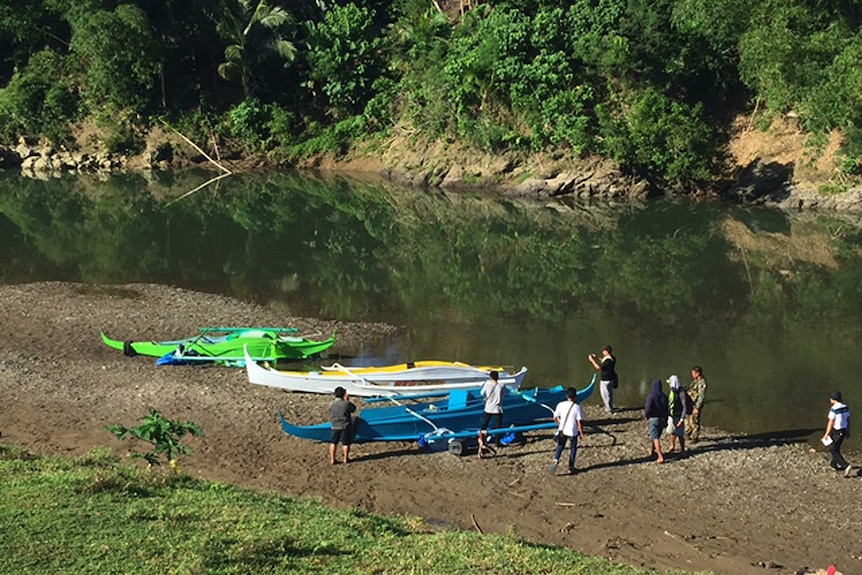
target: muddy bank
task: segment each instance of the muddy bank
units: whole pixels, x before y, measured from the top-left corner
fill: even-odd
[[[292,317],[290,310],[257,306],[224,297],[154,285],[96,286],[62,283],[40,283],[0,287],[4,316],[0,338],[0,441],[15,443],[39,453],[80,454],[102,444],[124,455],[129,447],[107,434],[103,426],[115,423],[133,424],[153,406],[172,418],[194,421],[203,427],[207,437],[189,442],[195,453],[181,464],[191,475],[295,495],[315,496],[342,507],[359,506],[378,513],[419,515],[435,522],[473,530],[473,519],[487,532],[512,533],[532,541],[563,545],[630,564],[740,575],[793,572],[835,564],[845,573],[862,573],[862,529],[858,521],[858,496],[862,477],[846,479],[828,469],[824,453],[813,450],[818,432],[806,429],[780,437],[743,437],[707,428],[705,439],[686,455],[659,465],[647,459],[646,425],[637,405],[609,418],[601,414],[597,396],[585,402],[588,435],[578,454],[579,476],[551,476],[548,467],[553,445],[549,434],[533,434],[524,445],[505,448],[493,459],[422,453],[415,444],[357,445],[351,465],[328,466],[324,446],[284,436],[275,420],[278,409],[300,424],[323,420],[328,397],[293,394],[250,385],[241,370],[213,367],[156,367],[150,357],[127,358],[100,343],[99,328],[118,339],[185,337],[201,325],[288,324],[309,333],[339,330],[334,354],[354,355],[363,344],[398,336],[399,326],[356,324]]]

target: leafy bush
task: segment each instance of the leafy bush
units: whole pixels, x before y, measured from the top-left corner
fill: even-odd
[[[624,165],[656,176],[669,183],[683,184],[706,180],[710,175],[711,160],[715,153],[712,133],[708,125],[701,119],[703,108],[699,105],[693,107],[673,100],[650,87],[641,93],[633,95],[628,103],[614,114],[611,108],[602,108],[604,147],[606,152]]]
[[[256,98],[252,97],[244,100],[239,104],[228,111],[225,121],[225,136],[238,139],[249,149],[256,152],[263,151],[292,143],[295,120],[295,116],[290,112],[273,103],[265,104]]]
[[[170,122],[179,131],[190,139],[195,142],[205,142],[210,140],[213,130],[222,118],[212,108],[203,98],[196,109],[183,114]]]
[[[150,466],[160,466],[162,456],[168,461],[172,469],[177,470],[176,460],[179,455],[190,455],[191,449],[179,442],[186,435],[203,436],[203,432],[198,425],[192,422],[182,422],[178,420],[170,420],[166,418],[157,410],[151,409],[150,413],[136,427],[128,428],[122,425],[111,425],[106,428],[120,440],[133,438],[152,445],[152,451],[145,453],[132,452],[131,457],[145,459]]]
[[[10,142],[20,135],[44,135],[56,143],[62,143],[70,138],[69,124],[76,119],[78,110],[78,100],[71,85],[66,82],[65,63],[60,56],[49,50],[43,50],[32,56],[27,67],[15,73],[6,87],[0,90],[0,137]]]
[[[83,88],[92,108],[108,103],[120,108],[128,108],[138,112],[144,112],[151,103],[156,78],[160,68],[154,57],[158,50],[147,15],[138,7],[128,4],[121,4],[112,12],[101,10],[90,13],[82,12],[79,18],[72,18],[73,33],[71,47],[79,59],[85,78]]]
[[[128,154],[134,155],[143,151],[145,147],[145,143],[141,126],[142,119],[134,112],[130,110],[117,111],[113,106],[109,106],[96,116],[96,124],[105,131],[104,143],[107,150],[113,153]]]
[[[321,154],[329,154],[342,155],[348,151],[350,143],[366,133],[366,119],[362,116],[354,116],[325,128],[316,123],[310,123],[303,139],[300,143],[289,146],[284,150],[290,160],[299,160]]]
[[[795,111],[809,130],[822,131],[851,126],[855,117],[862,72],[858,64],[862,55],[862,38],[858,33],[858,23],[850,12],[833,5],[820,7],[798,0],[793,2],[764,1],[757,6],[749,26],[741,36],[738,47],[740,76],[747,85],[754,89],[770,111],[780,113]]]
[[[314,93],[318,88],[326,98],[331,116],[337,120],[361,112],[372,95],[372,87],[375,80],[381,73],[382,63],[378,52],[382,45],[382,40],[374,24],[374,11],[351,3],[344,6],[335,5],[326,12],[322,22],[308,24],[308,37],[309,86]]]
[[[239,138],[257,148],[260,143],[266,139],[265,129],[266,119],[266,111],[260,101],[256,98],[247,98],[227,112],[228,131],[231,136]]]

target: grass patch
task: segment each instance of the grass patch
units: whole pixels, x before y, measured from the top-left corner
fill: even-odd
[[[313,499],[299,499],[255,492],[230,485],[193,479],[188,476],[141,471],[99,448],[80,458],[38,457],[14,447],[0,446],[0,523],[6,526],[0,545],[0,573],[21,575],[53,573],[74,574],[267,574],[271,573],[380,574],[644,575],[656,572],[613,564],[607,560],[585,556],[571,550],[527,543],[512,537],[453,531],[433,532],[419,520],[381,517],[358,510],[335,510]]]
[[[828,183],[818,185],[818,191],[819,195],[824,196],[831,196],[841,194],[847,190],[847,186],[842,184]]]

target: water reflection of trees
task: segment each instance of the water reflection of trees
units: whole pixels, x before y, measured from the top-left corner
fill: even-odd
[[[830,266],[787,258],[790,264],[778,266],[768,252],[736,246],[721,222],[731,218],[753,234],[794,234],[785,213],[733,211],[715,205],[666,202],[594,206],[534,204],[523,200],[393,189],[341,180],[316,180],[293,175],[228,178],[217,191],[205,190],[172,205],[163,201],[188,189],[190,177],[131,175],[102,181],[67,178],[44,181],[7,177],[0,178],[0,226],[4,240],[0,256],[2,278],[71,279],[89,282],[160,282],[218,291],[249,299],[304,301],[303,306],[317,314],[348,319],[374,316],[379,308],[410,317],[471,321],[486,316],[542,321],[596,311],[677,327],[714,322],[756,326],[805,326],[817,321],[851,325],[862,311],[862,273],[859,229],[812,223],[840,265]]]

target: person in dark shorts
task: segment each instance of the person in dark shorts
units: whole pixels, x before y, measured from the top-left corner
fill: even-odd
[[[329,448],[330,464],[336,464],[335,456],[338,443],[342,443],[343,449],[343,463],[348,463],[350,447],[352,443],[354,434],[354,427],[353,414],[356,410],[356,406],[349,401],[348,395],[344,387],[339,386],[335,390],[335,398],[329,405],[329,409],[331,429],[331,439]]]
[[[502,428],[502,395],[504,391],[504,385],[499,383],[498,379],[499,375],[497,371],[492,370],[489,374],[489,380],[485,382],[481,390],[481,394],[485,399],[485,403],[481,427],[478,436],[479,447],[478,452],[478,458],[481,459],[485,448],[487,430],[492,419],[494,419],[496,428]]]
[[[667,424],[669,409],[668,396],[662,391],[662,383],[660,379],[653,380],[651,390],[645,402],[645,416],[648,421],[648,429],[650,441],[649,457],[657,456],[657,463],[664,463],[664,458],[661,446],[661,434],[663,429]]]

